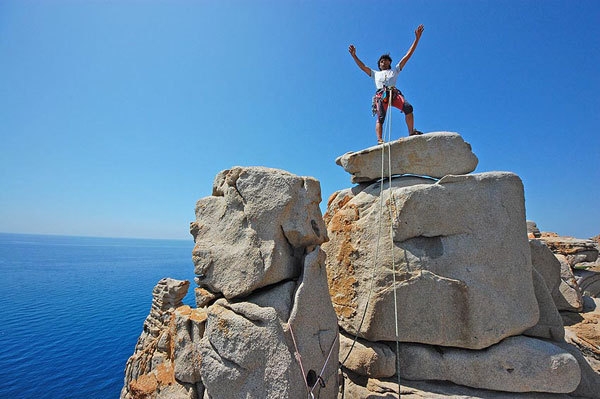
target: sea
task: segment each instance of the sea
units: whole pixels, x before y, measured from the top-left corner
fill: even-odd
[[[124,370],[127,359],[132,355],[146,317],[150,312],[153,288],[161,278],[168,277],[192,281],[184,303],[194,306],[193,287],[192,240],[161,240],[13,234],[0,233],[0,398],[13,399],[70,398],[101,399],[118,398],[124,382]]]

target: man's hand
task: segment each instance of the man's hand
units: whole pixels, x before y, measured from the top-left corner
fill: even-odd
[[[354,45],[350,45],[348,49],[349,52],[353,58],[358,67],[362,70],[368,75],[370,76],[371,75],[371,71],[356,55],[356,49]]]
[[[350,45],[348,49],[350,54],[354,57],[356,56],[356,49],[354,45]]]
[[[424,27],[422,23],[421,25],[419,25],[415,31],[415,39],[412,44],[405,56],[403,57],[398,65],[399,65],[400,70],[402,70],[407,62],[411,57],[415,50],[422,34],[424,30]]]
[[[421,36],[424,30],[424,25],[422,24],[418,26],[418,27],[415,31],[415,35],[417,40],[420,39]]]

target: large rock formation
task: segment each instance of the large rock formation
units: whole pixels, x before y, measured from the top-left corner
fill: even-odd
[[[330,241],[322,245],[326,252],[330,292],[343,335],[340,359],[343,363],[344,391],[348,397],[384,398],[399,394],[397,381],[416,380],[450,381],[473,388],[509,392],[506,396],[495,396],[483,391],[470,392],[471,397],[529,397],[527,392],[537,392],[535,398],[571,393],[589,395],[587,380],[600,382],[593,372],[565,347],[563,324],[555,303],[562,298],[560,264],[548,248],[536,242],[529,242],[522,183],[518,176],[505,172],[491,172],[466,175],[474,170],[476,162],[469,164],[470,147],[456,134],[432,133],[341,156],[337,161],[360,185],[339,191],[330,197],[325,217]],[[391,376],[392,365],[397,365],[395,376]],[[387,156],[392,153],[390,172]],[[381,348],[387,345],[393,352]]]
[[[472,398],[517,399],[600,398],[600,338],[597,327],[600,320],[600,302],[585,295],[596,289],[597,246],[540,233],[534,222],[526,222],[522,181],[508,171],[471,174],[478,160],[458,134],[442,132],[407,138],[340,157],[338,161],[360,184],[331,195],[324,221],[319,212],[320,188],[316,179],[295,176],[285,171],[258,167],[234,167],[216,175],[212,196],[197,201],[195,221],[189,226],[195,241],[194,253],[196,308],[181,303],[190,283],[165,278],[155,287],[152,307],[134,353],[127,363],[122,398],[197,399],[236,398],[395,398]],[[381,173],[382,154],[388,170]]]
[[[487,173],[476,175],[446,176],[437,182],[413,177],[394,177],[391,188],[386,183],[375,183],[360,190],[344,190],[331,199],[327,216],[330,241],[322,246],[328,254],[327,263],[333,302],[344,330],[372,341],[395,341],[394,321],[399,319],[399,341],[478,349],[487,347],[509,336],[519,334],[538,323],[539,313],[531,276],[532,270],[524,216],[523,187],[517,175],[506,173]],[[397,297],[397,315],[394,310],[395,293]]]
[[[229,298],[244,296],[257,289],[298,276],[305,248],[321,244],[327,240],[326,229],[322,219],[319,204],[321,200],[319,183],[315,179],[298,177],[286,172],[265,168],[246,168],[236,167],[217,174],[213,186],[213,195],[199,200],[196,205],[196,221],[192,223],[191,229],[196,244],[193,252],[196,280],[199,286]]]
[[[198,344],[203,333],[206,315],[203,310],[193,309],[183,304],[182,300],[188,291],[189,282],[165,278],[158,282],[153,291],[153,300],[150,313],[144,322],[143,331],[137,342],[134,353],[127,362],[125,372],[125,383],[121,393],[121,398],[155,398],[159,399],[180,398],[201,398],[203,390],[200,382],[199,370],[200,360],[198,350]]]
[[[474,171],[478,163],[478,159],[472,151],[469,143],[464,142],[460,134],[448,132],[440,132],[433,134],[428,134],[420,137],[416,136],[405,137],[400,140],[369,148],[356,152],[349,152],[337,158],[336,163],[344,168],[351,176],[352,183],[368,182],[379,179],[382,175],[381,168],[382,155],[385,159],[385,162],[391,164],[391,175],[410,174],[429,176],[439,178],[449,174],[465,174]],[[383,173],[386,177],[390,175],[389,171]]]
[[[248,168],[237,167],[218,173],[213,186],[213,196],[199,200],[196,207],[197,218],[190,226],[196,243],[192,257],[195,264],[197,309],[181,304],[189,283],[169,280],[161,281],[155,290],[153,307],[135,352],[128,362],[122,398],[212,398],[306,398],[310,393],[323,398],[337,398],[339,341],[336,316],[329,297],[324,254],[319,245],[327,240],[326,229],[319,210],[320,184],[312,178],[295,176],[283,171],[258,167]],[[177,293],[169,296],[162,295],[164,291]]]
[[[554,253],[564,255],[568,263],[571,267],[576,268],[580,263],[595,262],[598,258],[599,252],[597,247],[597,243],[590,239],[581,239],[570,237],[564,237],[551,234],[542,234],[541,239]]]
[[[202,381],[210,398],[233,398],[237,397],[258,398],[302,397],[307,391],[304,378],[310,371],[322,376],[325,387],[316,384],[314,392],[320,391],[321,398],[334,398],[337,394],[337,370],[338,348],[336,320],[331,304],[327,303],[328,293],[322,252],[316,249],[307,255],[303,276],[298,286],[292,281],[276,285],[269,289],[255,293],[241,301],[218,300],[209,308],[205,334],[199,347],[202,355],[201,370]]]

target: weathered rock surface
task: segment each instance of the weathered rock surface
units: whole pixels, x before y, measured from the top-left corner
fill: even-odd
[[[472,175],[447,176],[435,183],[429,179],[410,177],[394,178],[390,189],[385,182],[383,191],[379,183],[339,192],[330,199],[326,216],[330,241],[322,246],[328,255],[327,262],[331,296],[341,327],[346,331],[371,341],[394,341],[394,266],[395,274],[400,341],[478,349],[490,346],[509,336],[517,335],[538,323],[539,312],[533,286],[531,259],[525,223],[523,189],[520,179],[515,174],[495,172]],[[364,323],[359,325],[365,311]],[[383,215],[380,228],[379,214]]]
[[[390,347],[383,343],[371,342],[359,339],[354,340],[357,337],[348,337],[340,333],[340,360],[345,368],[357,374],[374,378],[380,378],[391,377],[396,374],[396,356]]]
[[[318,245],[327,240],[326,228],[319,209],[320,195],[319,183],[312,178],[300,177],[275,169],[238,167],[220,173],[215,180],[212,196],[198,201],[195,221],[190,225],[195,241],[193,256],[199,287],[195,290],[196,302],[202,308],[194,309],[181,303],[190,283],[167,279],[161,280],[155,289],[152,311],[146,322],[135,352],[128,362],[122,398],[168,399],[233,398],[261,399],[270,398],[306,398],[310,391],[322,399],[336,399],[338,391],[339,334],[336,315],[330,300],[326,274],[325,254]]]
[[[541,238],[552,251],[553,252],[565,256],[568,263],[571,267],[576,267],[578,263],[585,262],[593,262],[597,260],[599,252],[595,242],[593,240],[551,235],[543,234]]]
[[[228,299],[244,296],[259,288],[298,276],[301,268],[301,258],[305,247],[319,245],[327,240],[326,228],[323,222],[319,205],[321,199],[319,182],[313,178],[296,176],[284,171],[259,167],[236,167],[219,173],[216,177],[213,186],[213,195],[198,201],[196,207],[196,221],[192,223],[190,228],[196,243],[193,253],[197,285],[215,294],[221,294]]]
[[[542,392],[529,393],[503,392],[466,387],[448,382],[430,381],[413,381],[402,379],[400,389],[401,397],[411,399],[570,399],[574,397],[566,394],[540,393]],[[346,373],[345,377],[344,394],[343,398],[361,399],[365,398],[374,399],[387,399],[398,398],[398,385],[394,378],[382,379],[366,378]]]
[[[533,268],[533,277],[534,287],[539,309],[540,317],[538,323],[533,327],[523,333],[527,335],[560,341],[564,339],[564,328],[561,316],[555,302],[563,303],[562,294],[559,289],[561,281],[560,273],[561,267],[560,263],[551,251],[542,241],[535,239],[530,239],[529,243]]]
[[[582,349],[588,351],[589,344],[585,344],[588,348],[582,347],[582,341],[574,331],[566,331],[567,342],[560,342],[556,344],[570,353],[577,359],[581,372],[581,380],[579,386],[571,394],[576,397],[580,397],[590,399],[600,399],[600,390],[597,388],[600,387],[600,357],[598,357],[600,350],[596,348],[596,358],[589,356],[587,358],[583,356]],[[595,360],[596,370],[591,366],[588,359],[592,359]]]
[[[336,163],[344,168],[351,176],[352,183],[368,182],[381,178],[382,151],[385,151],[385,164],[387,169],[389,153],[391,153],[391,175],[412,174],[440,178],[446,175],[455,174],[455,175],[466,174],[474,171],[478,163],[478,159],[472,151],[470,144],[466,143],[459,134],[448,132],[435,132],[417,136],[404,137],[395,141],[356,152],[349,152],[337,158]]]
[[[202,362],[201,368],[202,380],[211,399],[226,399],[238,397],[251,398],[306,398],[307,390],[302,370],[307,373],[311,370],[322,376],[325,384],[324,389],[317,383],[314,389],[315,396],[320,390],[320,398],[335,398],[337,394],[337,370],[339,346],[336,316],[331,306],[324,300],[328,295],[323,252],[317,248],[307,256],[302,280],[297,290],[294,282],[279,284],[251,295],[242,302],[219,299],[209,308],[205,335],[201,342]],[[302,367],[295,357],[295,344],[301,357]]]
[[[540,238],[541,236],[541,232],[534,221],[526,220],[527,226],[528,236],[531,238]]]
[[[600,273],[595,271],[585,270],[575,270],[574,275],[577,283],[582,293],[588,296],[597,298],[600,297]]]
[[[122,399],[151,399],[192,398],[203,396],[203,387],[200,382],[199,367],[200,362],[198,346],[204,327],[206,316],[204,310],[192,309],[182,303],[189,286],[189,282],[166,278],[160,280],[153,290],[153,300],[150,313],[144,323],[144,329],[137,342],[134,354],[127,361],[125,372],[125,383],[121,393]]]
[[[577,360],[568,352],[546,341],[522,336],[508,337],[501,342],[478,352],[454,348],[433,347],[427,345],[409,344],[403,343],[400,347],[400,357],[402,376],[407,379],[416,380],[430,380],[451,381],[460,385],[509,392],[537,392],[568,393],[574,391],[580,383],[581,374]]]
[[[564,338],[564,325],[560,314],[542,276],[534,269],[533,272],[533,279],[534,289],[538,304],[539,314],[539,319],[537,324],[523,332],[524,335],[548,339],[555,341],[562,341]]]
[[[198,201],[195,221],[190,225],[196,244],[193,254],[198,286],[195,290],[197,310],[181,303],[190,283],[167,278],[155,287],[152,307],[133,355],[127,362],[122,399],[307,398],[311,390],[319,398],[398,398],[398,380],[403,398],[562,399],[580,397],[600,399],[600,335],[597,299],[579,295],[583,304],[581,312],[557,310],[557,300],[575,311],[562,290],[566,281],[573,281],[573,295],[580,290],[581,275],[566,274],[591,259],[589,249],[572,254],[554,253],[539,240],[526,240],[533,226],[525,221],[522,183],[515,174],[498,172],[456,176],[446,175],[440,180],[411,176],[395,177],[392,182],[363,184],[336,193],[330,200],[324,224],[318,206],[321,191],[316,180],[273,169],[235,167],[216,176],[212,196]],[[398,344],[394,326],[396,317],[399,323]]]
[[[557,295],[561,280],[561,265],[560,263],[553,253],[543,241],[535,239],[531,239],[529,242],[531,253],[531,258],[534,269],[538,271],[543,278],[550,292],[553,296]]]
[[[561,266],[561,281],[559,287],[559,295],[555,298],[555,302],[559,310],[572,311],[578,312],[582,310],[583,306],[583,300],[581,291],[574,276],[573,271],[565,255],[558,254],[554,256],[558,259]]]

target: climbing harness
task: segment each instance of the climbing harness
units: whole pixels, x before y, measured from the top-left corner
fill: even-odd
[[[315,371],[311,369],[306,373],[303,366],[302,359],[295,338],[291,323],[289,321],[288,324],[295,350],[294,356],[299,364],[307,391],[307,398],[314,399],[315,397],[313,392],[317,385],[320,387],[318,392],[317,399],[320,394],[320,388],[325,388],[325,382],[322,376],[329,361],[339,335],[340,334],[336,334],[332,343],[327,357],[318,376]]]
[[[392,266],[394,305],[395,331],[396,355],[396,369],[398,392],[398,398],[400,399],[401,391],[399,350],[398,300],[397,295],[396,272],[396,265],[394,253],[393,228],[393,221],[396,217],[395,213],[397,208],[395,202],[392,190],[391,145],[392,117],[391,106],[393,91],[393,87],[387,88],[383,96],[388,96],[388,110],[383,129],[385,133],[383,136],[384,141],[381,151],[381,176],[379,197],[380,201],[378,220],[378,232],[376,246],[374,265],[372,273],[368,298],[364,308],[358,328],[351,346],[343,361],[339,364],[344,365],[351,353],[355,345],[364,322],[367,311],[374,289],[374,283],[379,267],[378,263],[380,248],[380,244],[383,226],[384,203],[383,195],[385,179],[385,157],[387,148],[387,167],[388,187],[390,194],[389,202],[390,234],[390,247]]]
[[[412,113],[412,106],[405,108],[405,104],[410,105],[406,101],[401,91],[394,86],[385,86],[382,88],[378,89],[372,99],[371,107],[373,116],[377,115],[378,119],[381,123],[384,123],[388,112],[390,111],[390,107],[394,107],[394,102],[400,98],[401,102],[401,106],[396,105],[395,107],[400,109],[406,113]]]

